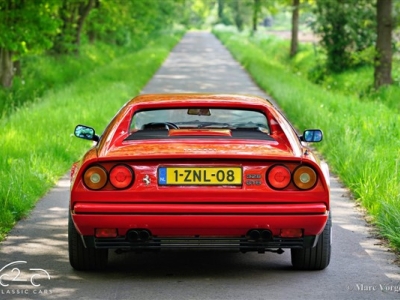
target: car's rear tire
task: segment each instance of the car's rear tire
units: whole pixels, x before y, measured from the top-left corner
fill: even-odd
[[[291,249],[291,261],[294,268],[300,270],[322,270],[326,268],[330,262],[331,250],[331,240],[332,224],[331,215],[329,215],[328,220],[323,231],[319,237],[318,241],[316,246],[312,248],[308,248],[300,249],[295,248]]]
[[[108,249],[86,248],[83,243],[82,239],[79,233],[78,233],[72,220],[71,214],[69,214],[68,226],[69,260],[71,265],[74,269],[83,271],[96,270],[100,270],[105,268],[107,264],[108,258]]]

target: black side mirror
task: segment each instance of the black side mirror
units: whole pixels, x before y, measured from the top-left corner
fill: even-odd
[[[100,138],[99,137],[99,136],[95,134],[95,130],[93,128],[83,125],[78,125],[75,127],[74,134],[76,137],[88,140],[92,140],[96,142],[98,142]]]
[[[318,142],[322,141],[323,138],[323,134],[321,130],[319,129],[309,129],[304,131],[302,136],[300,138],[301,141],[308,142]]]

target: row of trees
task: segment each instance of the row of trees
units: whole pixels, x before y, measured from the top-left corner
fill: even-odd
[[[142,36],[172,25],[179,14],[179,8],[184,4],[184,0],[34,0],[0,0],[0,86],[11,87],[14,75],[19,73],[20,63],[20,58],[27,54],[47,53],[54,55],[73,53],[78,54],[82,38],[92,41],[101,40],[112,43],[127,44],[139,35]]]
[[[352,64],[351,56],[354,52],[359,53],[375,45],[374,58],[374,84],[376,89],[384,85],[388,85],[393,82],[391,73],[392,59],[392,50],[393,46],[392,33],[395,23],[393,11],[394,11],[392,0],[350,0],[344,1],[328,0],[316,1],[315,11],[316,19],[313,27],[316,33],[321,36],[321,43],[327,52],[327,68],[332,71],[339,72],[344,70]]]
[[[266,16],[275,14],[284,9],[292,11],[292,35],[290,56],[296,55],[298,46],[298,35],[299,21],[304,13],[313,16],[312,27],[314,31],[321,39],[321,44],[327,54],[327,69],[336,73],[349,68],[353,63],[354,53],[360,53],[371,47],[375,47],[374,55],[375,59],[375,87],[391,83],[392,42],[392,31],[395,26],[394,11],[400,8],[400,1],[384,0],[171,0],[0,0],[0,86],[11,87],[14,75],[19,73],[19,59],[25,55],[45,52],[54,55],[70,53],[78,54],[82,39],[92,42],[97,40],[124,45],[131,43],[137,36],[141,36],[170,27],[174,24],[181,24],[187,27],[200,27],[205,24],[212,25],[218,23],[235,26],[240,30],[250,28],[253,32],[257,31],[260,23]]]
[[[279,9],[290,9],[292,13],[292,32],[290,52],[290,56],[295,56],[298,48],[298,39],[299,17],[302,12],[311,13],[314,18],[310,23],[313,30],[321,39],[321,45],[327,52],[327,62],[326,67],[328,71],[340,72],[354,65],[354,57],[368,49],[374,49],[370,58],[375,67],[374,78],[375,88],[393,83],[391,72],[393,46],[392,31],[397,23],[395,19],[395,11],[400,9],[400,2],[398,1],[393,5],[392,0],[286,0],[282,1],[264,0],[218,0],[218,11],[219,21],[223,23],[229,23],[223,8],[228,7],[233,15],[233,20],[239,31],[243,29],[245,20],[252,22],[251,27],[253,31],[257,31],[257,26],[260,21],[260,16],[265,16],[266,13],[273,14]]]

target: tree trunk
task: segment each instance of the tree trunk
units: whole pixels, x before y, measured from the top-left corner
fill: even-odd
[[[9,50],[2,48],[0,48],[0,83],[2,87],[9,88],[12,86],[13,79],[14,73],[13,69],[12,56],[12,52]]]
[[[254,0],[253,13],[253,32],[254,34],[257,30],[258,20],[258,16],[260,12],[261,4],[260,0]]]
[[[87,0],[89,1],[85,4],[81,4],[79,8],[79,12],[78,16],[76,32],[76,39],[75,43],[76,45],[75,52],[78,53],[79,51],[80,42],[81,38],[81,34],[83,27],[84,22],[87,17],[89,14],[95,3],[95,1],[93,0]]]
[[[21,60],[17,60],[13,61],[13,63],[14,75],[18,77],[22,76],[22,71]]]
[[[300,0],[293,0],[292,24],[291,33],[291,38],[290,57],[291,57],[295,56],[298,50],[298,38],[299,18],[299,5]]]
[[[87,33],[88,39],[90,44],[92,44],[96,41],[97,37],[96,31],[91,28],[90,27],[87,31]],[[93,9],[99,9],[101,5],[100,0],[94,0],[94,5]]]
[[[218,0],[218,18],[219,22],[223,23],[224,17],[224,0]]]
[[[54,39],[53,43],[53,47],[52,50],[57,54],[63,54],[68,53],[69,46],[68,43],[69,43],[70,29],[72,27],[73,21],[73,15],[74,17],[73,11],[70,7],[66,1],[61,1],[62,5],[59,9],[59,15],[62,21],[62,24],[60,28],[59,27],[60,31]]]
[[[243,20],[241,8],[241,0],[235,0],[233,4],[234,16],[234,20],[237,28],[240,33],[243,29]]]
[[[374,85],[376,89],[384,85],[392,84],[393,80],[391,75],[392,63],[392,36],[393,20],[391,12],[392,12],[392,0],[377,0],[377,29],[376,52],[375,60],[374,81]]]

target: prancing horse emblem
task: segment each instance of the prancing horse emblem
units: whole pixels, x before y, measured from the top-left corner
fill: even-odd
[[[143,177],[143,183],[144,181],[145,185],[149,185],[151,182],[151,181],[148,175],[145,175],[144,179]]]

